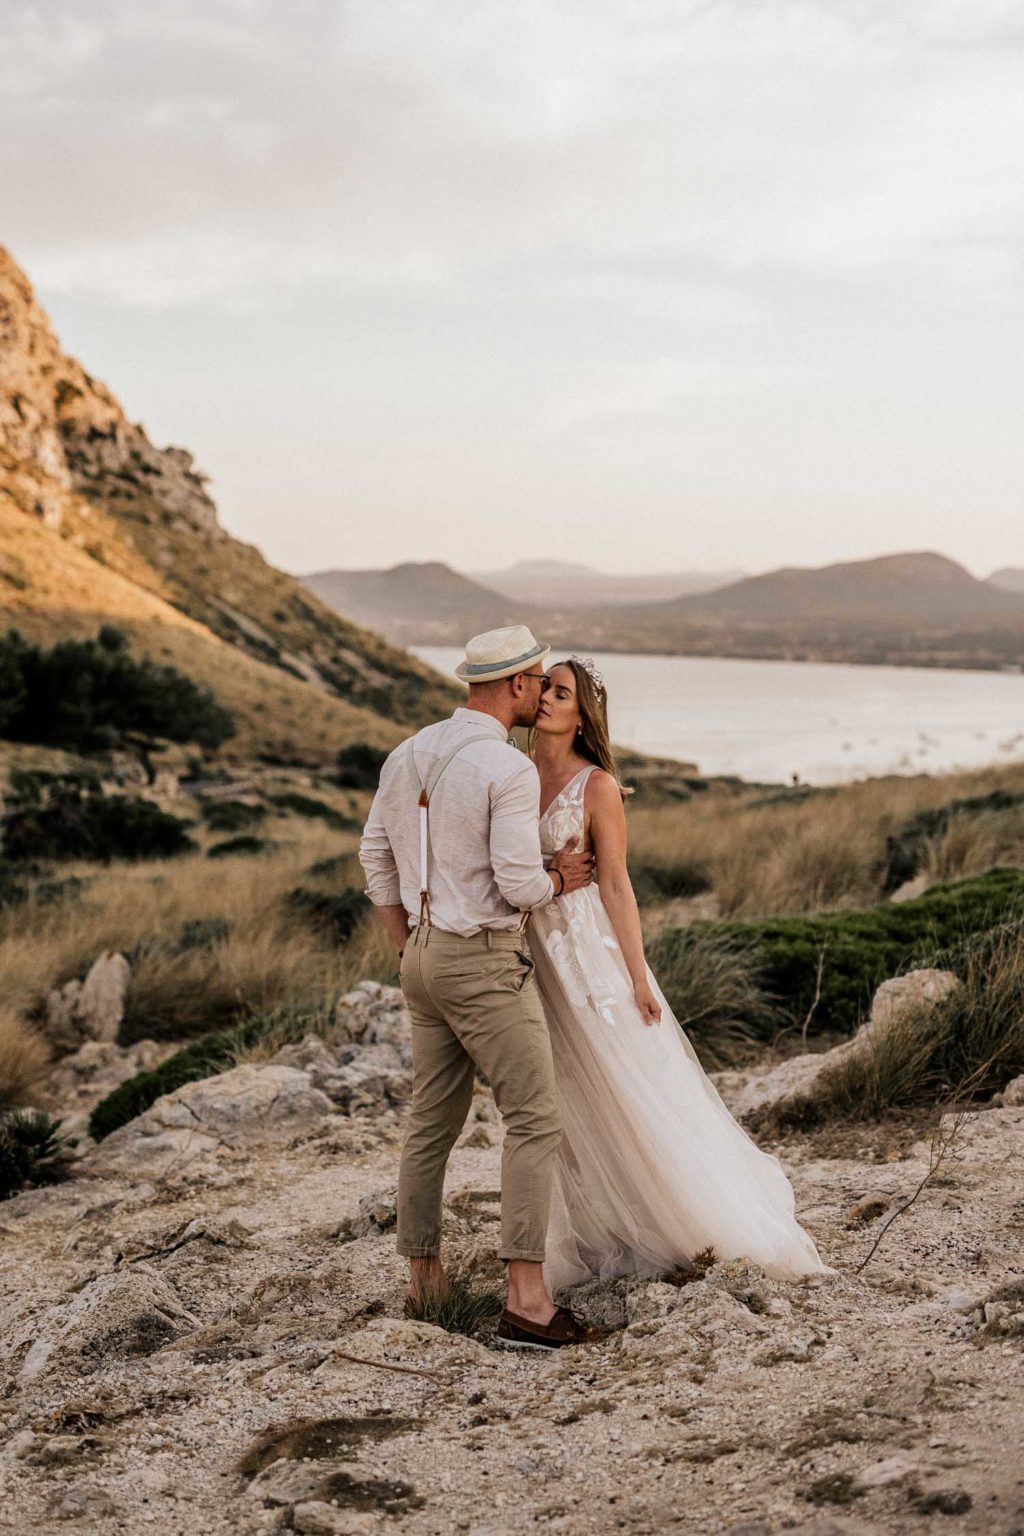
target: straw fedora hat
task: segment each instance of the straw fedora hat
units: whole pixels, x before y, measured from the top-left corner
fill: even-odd
[[[456,667],[454,674],[467,683],[476,683],[494,681],[509,677],[528,668],[537,661],[545,661],[550,654],[550,646],[540,644],[526,626],[516,625],[497,629],[477,635],[467,642],[465,649],[465,660]]]

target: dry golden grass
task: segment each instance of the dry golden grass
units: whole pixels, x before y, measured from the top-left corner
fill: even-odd
[[[178,1038],[221,1026],[229,1019],[344,991],[363,976],[392,977],[396,961],[367,922],[344,947],[316,931],[283,904],[288,891],[309,883],[308,866],[321,857],[351,855],[357,841],[352,835],[325,832],[321,825],[294,818],[267,828],[288,831],[289,843],[258,857],[231,856],[213,861],[198,856],[147,864],[71,865],[63,870],[89,882],[80,897],[39,906],[31,900],[0,915],[0,963],[6,1005],[13,1018],[29,1021],[45,992],[82,973],[102,950],[136,951],[122,1038]],[[230,924],[227,935],[171,953],[184,925],[223,922]],[[348,865],[325,889],[358,882]]]
[[[158,595],[164,584],[154,571],[150,585],[141,585],[138,571],[131,580],[19,510],[0,493],[0,546],[17,581],[0,583],[0,629],[12,624],[37,643],[52,644],[57,637],[93,637],[103,623],[115,623],[129,635],[133,653],[173,666],[210,688],[236,718],[237,734],[222,747],[221,756],[232,761],[251,759],[262,753],[330,760],[340,747],[358,739],[390,749],[406,732],[374,712],[355,706],[317,686],[260,662],[231,646]],[[97,531],[111,522],[97,511]]]
[[[36,1089],[42,1086],[52,1057],[51,1047],[40,1033],[25,1021],[11,1005],[5,1002],[0,1004],[0,1105],[23,1105],[31,1102]]]
[[[886,837],[896,832],[916,811],[1001,788],[1024,791],[1024,762],[949,776],[875,779],[815,794],[803,800],[757,805],[760,796],[712,789],[682,804],[628,808],[630,857],[642,863],[700,865],[705,871],[726,915],[761,916],[863,904],[879,899],[878,867],[885,854]],[[977,872],[999,863],[1024,864],[1024,813],[1013,811],[956,820],[928,852],[926,871],[936,879]]]

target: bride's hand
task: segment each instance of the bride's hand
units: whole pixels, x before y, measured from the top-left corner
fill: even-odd
[[[661,1016],[661,1008],[647,980],[635,985],[633,991],[636,1004],[641,1013],[644,1023],[648,1025],[660,1022]]]

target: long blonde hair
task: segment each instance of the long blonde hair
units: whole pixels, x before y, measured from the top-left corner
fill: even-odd
[[[597,681],[583,660],[574,656],[551,665],[568,666],[574,677],[581,723],[574,740],[574,750],[582,757],[598,766],[611,775],[624,799],[635,792],[632,788],[624,784],[620,778],[610,740],[607,713],[607,694],[603,682]]]

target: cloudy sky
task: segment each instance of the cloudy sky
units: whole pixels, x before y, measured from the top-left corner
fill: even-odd
[[[288,0],[0,0],[0,238],[29,271],[65,342],[159,441],[187,445],[210,475],[226,526],[293,571],[439,558],[476,570],[544,554],[624,570],[812,564],[914,548],[940,548],[979,573],[1024,561],[1024,286],[1024,18],[1012,0]]]

